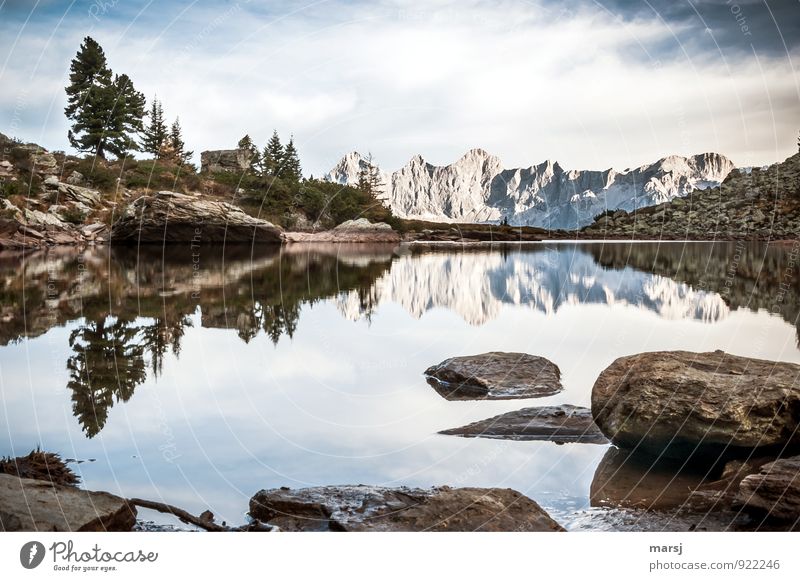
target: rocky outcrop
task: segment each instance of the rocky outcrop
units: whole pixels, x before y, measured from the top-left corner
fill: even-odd
[[[524,441],[531,440],[540,440],[561,443],[587,443],[604,444],[609,442],[594,423],[589,409],[563,404],[564,405],[526,408],[506,413],[457,428],[442,430],[439,434]]]
[[[747,476],[741,481],[736,501],[747,508],[765,514],[770,518],[785,521],[797,521],[800,517],[800,455],[777,460],[763,465],[758,473]]]
[[[433,166],[418,155],[397,171],[385,175],[387,187],[385,202],[395,215],[405,218],[453,222],[500,222],[506,220],[512,225],[536,226],[551,229],[574,229],[590,224],[597,215],[609,209],[631,210],[665,202],[685,195],[697,188],[708,188],[719,184],[733,168],[732,162],[720,154],[706,153],[689,157],[669,156],[654,163],[623,171],[565,170],[556,162],[549,161],[526,168],[504,169],[501,160],[481,149],[472,149],[451,165]],[[355,186],[366,160],[354,151],[341,160],[325,177],[330,181]]]
[[[230,150],[210,150],[201,152],[201,173],[212,173],[227,172],[240,173],[250,169],[250,152],[244,149],[234,149]]]
[[[389,488],[374,486],[326,486],[293,490],[286,488],[263,490],[255,494],[250,502],[250,516],[286,531],[391,531],[395,532],[438,531],[464,532],[469,531],[528,531],[543,532],[564,530],[536,502],[511,489],[488,488],[452,488],[445,486],[428,489],[412,488]]]
[[[542,397],[552,395],[561,391],[560,371],[556,365],[544,358],[523,353],[491,352],[472,356],[453,357],[428,368],[425,372],[429,383],[441,395],[448,400],[481,399],[516,399]]]
[[[400,243],[400,235],[387,224],[383,223],[373,223],[366,219],[362,218],[344,222],[330,230],[315,232],[286,232],[283,237],[286,242],[317,242],[334,243],[338,242],[357,243]]]
[[[797,239],[800,234],[800,173],[800,153],[783,161],[765,168],[753,168],[747,171],[733,170],[719,187],[693,191],[685,197],[674,198],[654,206],[640,207],[633,213],[630,208],[598,216],[596,220],[577,234],[580,238],[664,239],[669,240],[728,240],[747,239],[776,240]]]
[[[226,202],[205,200],[199,195],[188,195],[165,191],[153,195],[142,196],[131,203],[112,226],[111,238],[114,243],[163,243],[178,242],[198,244],[205,243],[281,243],[281,229],[267,221],[252,217],[236,206]]]
[[[69,486],[54,485],[46,481],[21,478],[0,473],[0,531],[10,532],[15,531],[41,532],[116,531],[131,531],[136,521],[136,509],[128,504],[124,499],[105,492],[92,492]]]
[[[704,353],[673,351],[646,353],[617,359],[599,375],[592,390],[592,413],[597,426],[618,446],[652,454],[680,458],[737,455],[757,449],[767,452],[770,448],[800,445],[800,365],[739,357],[719,351]]]

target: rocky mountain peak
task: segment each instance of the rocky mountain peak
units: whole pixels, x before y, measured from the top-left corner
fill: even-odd
[[[385,202],[398,217],[448,222],[499,222],[507,219],[510,224],[537,226],[546,228],[575,229],[591,223],[595,216],[609,209],[629,210],[657,204],[686,195],[695,189],[703,189],[719,185],[734,167],[730,160],[718,153],[704,153],[688,157],[673,155],[665,157],[651,164],[621,171],[610,168],[604,171],[586,170],[564,170],[557,161],[548,160],[526,168],[505,169],[500,159],[481,148],[472,148],[451,164],[440,166],[431,165],[418,153],[396,172],[383,174],[387,188]],[[344,157],[325,177],[331,181],[352,185],[357,184],[363,158],[354,152]]]

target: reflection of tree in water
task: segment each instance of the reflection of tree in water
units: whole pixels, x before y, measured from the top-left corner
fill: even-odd
[[[71,331],[69,342],[74,354],[68,358],[67,365],[70,375],[67,387],[72,390],[73,411],[88,438],[94,437],[104,426],[107,420],[109,408],[117,401],[128,401],[133,394],[135,387],[144,382],[146,375],[144,356],[144,346],[135,339],[140,330],[129,321],[119,318],[110,323],[108,318],[104,317]]]
[[[31,257],[21,270],[15,261],[0,262],[0,275],[6,276],[0,294],[8,296],[11,307],[22,306],[25,319],[0,328],[0,346],[27,336],[38,336],[55,325],[80,320],[80,326],[72,331],[68,340],[73,353],[66,362],[69,375],[67,386],[72,393],[73,411],[87,437],[95,437],[107,423],[109,412],[115,403],[128,401],[150,372],[154,378],[161,375],[169,354],[178,357],[187,328],[193,326],[191,315],[199,313],[202,327],[231,329],[247,343],[263,332],[273,344],[295,335],[302,308],[358,288],[364,313],[369,313],[375,306],[368,289],[390,267],[392,254],[384,248],[363,262],[342,260],[336,253],[319,252],[285,256],[272,249],[254,255],[247,249],[230,252],[209,247],[203,255],[205,275],[201,292],[197,292],[191,255],[182,256],[179,249],[165,259],[159,252],[150,257],[146,248],[134,254],[124,249],[91,253],[61,252],[57,261],[47,254]],[[78,271],[84,270],[83,283],[75,277]],[[19,309],[4,309],[12,314]]]
[[[180,342],[185,332],[185,327],[192,327],[192,320],[187,316],[181,316],[171,323],[162,318],[156,318],[154,323],[149,325],[143,325],[140,329],[142,344],[150,355],[150,366],[155,377],[161,375],[163,367],[163,360],[169,348],[176,357],[180,354]]]

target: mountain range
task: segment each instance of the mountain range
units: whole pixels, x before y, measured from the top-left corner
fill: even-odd
[[[622,170],[565,170],[557,162],[547,161],[530,167],[505,169],[500,159],[481,149],[472,149],[455,162],[444,166],[431,165],[419,154],[393,173],[381,171],[385,189],[378,197],[400,218],[442,222],[479,223],[498,223],[507,220],[510,225],[540,227],[550,229],[577,229],[592,223],[595,217],[607,210],[633,210],[670,201],[693,191],[718,186],[735,166],[729,159],[717,153],[704,153],[689,157],[669,156],[648,165]],[[360,172],[367,166],[366,158],[357,152],[351,152],[341,159],[324,177],[328,181],[357,186]]]

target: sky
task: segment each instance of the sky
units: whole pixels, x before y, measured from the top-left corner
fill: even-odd
[[[772,164],[796,152],[800,121],[800,3],[795,0],[576,0],[572,2],[507,0],[256,1],[90,0],[0,0],[0,132],[56,150],[70,151],[66,136],[69,125],[63,113],[69,65],[85,35],[101,43],[113,72],[129,74],[138,90],[162,101],[169,120],[179,115],[188,147],[195,151],[232,148],[245,133],[264,145],[274,129],[285,139],[293,135],[306,175],[324,173],[349,151],[369,152],[385,170],[397,169],[418,153],[436,166],[450,163],[477,146],[499,156],[507,167],[526,167],[550,159],[569,169],[621,169],[647,164],[668,155],[720,152],[740,166]]]

